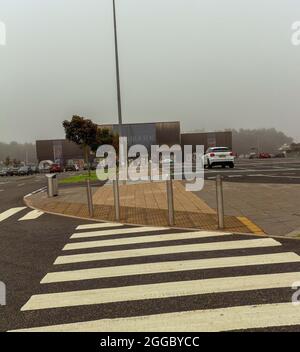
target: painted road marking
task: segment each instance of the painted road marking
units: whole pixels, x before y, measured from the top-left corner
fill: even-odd
[[[17,221],[24,221],[33,220],[38,218],[44,214],[44,212],[38,210],[35,210],[31,211]]]
[[[15,207],[17,208],[12,208],[0,214],[0,222],[5,220],[19,212],[27,208],[25,207]]]
[[[91,261],[102,260],[106,260],[124,258],[140,257],[152,255],[157,255],[204,251],[213,251],[237,249],[247,248],[270,247],[282,246],[280,242],[270,238],[263,238],[265,239],[242,240],[211,243],[192,244],[188,245],[167,246],[150,248],[135,249],[131,249],[119,251],[113,251],[92,253],[62,256],[57,258],[54,264],[62,264]],[[77,249],[92,248],[88,246],[91,242],[77,243]]]
[[[36,328],[19,330],[26,332],[93,332],[158,332],[209,332],[226,331],[242,329],[249,329],[284,326],[300,325],[300,305],[296,306],[289,302],[287,303],[282,303],[232,307],[213,309],[168,313],[143,316],[99,320],[41,327]]]
[[[88,305],[102,304],[119,302],[176,297],[214,293],[269,289],[287,287],[291,287],[292,283],[299,280],[300,272],[293,272],[291,273],[286,273],[259,275],[228,277],[186,281],[181,281],[130,286],[109,288],[88,290],[64,292],[36,295],[32,296],[26,304],[21,309],[21,311],[47,309]]]
[[[237,217],[237,219],[247,227],[252,233],[260,235],[265,235],[264,231],[249,219],[246,217]]]
[[[76,228],[76,230],[80,230],[95,229],[100,228],[113,227],[124,226],[124,224],[118,223],[96,223],[92,224],[89,224],[81,225]]]
[[[107,240],[103,240],[99,241],[99,245],[101,244],[101,247],[120,245],[137,244],[153,242],[158,242],[178,240],[193,239],[204,238],[225,236],[228,235],[232,235],[232,233],[222,233],[212,232],[199,231],[195,232],[175,233],[170,234],[136,237],[126,238]],[[98,242],[94,241],[94,244]],[[69,245],[72,246],[72,244]],[[65,246],[68,247],[68,245]]]
[[[134,228],[118,229],[108,230],[96,231],[79,233],[73,234],[70,239],[84,238],[97,237],[111,235],[116,235],[131,234],[147,232],[159,231],[168,230],[168,228],[162,227],[138,227]]]
[[[18,184],[18,187],[22,187],[25,186],[25,183],[21,183],[23,184]]]
[[[114,277],[151,274],[158,273],[177,272],[193,270],[243,266],[260,265],[284,263],[296,262],[300,262],[300,256],[291,252],[286,253],[264,254],[260,255],[231,257],[190,260],[153,263],[129,265],[86,269],[58,272],[53,272],[49,273],[42,279],[41,283],[48,283],[85,280]]]

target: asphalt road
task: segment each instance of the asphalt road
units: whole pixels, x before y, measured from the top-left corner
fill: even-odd
[[[0,222],[0,280],[6,284],[7,290],[7,305],[0,308],[0,329],[1,331],[20,323],[22,316],[20,313],[20,308],[37,288],[42,277],[52,264],[57,255],[68,238],[72,233],[79,222],[76,220],[45,214],[34,220],[17,221],[22,217],[30,212],[32,209],[25,208],[14,215]],[[40,188],[45,186],[45,176],[21,177],[0,178],[0,213],[19,207],[24,207],[23,196]]]
[[[23,196],[46,185],[43,176],[1,179],[0,226],[0,278],[7,286],[7,306],[0,306],[0,331],[39,327],[49,330],[58,329],[62,331],[68,329],[67,324],[73,323],[71,330],[91,329],[89,321],[96,321],[96,328],[103,329],[102,323],[104,318],[109,330],[115,328],[117,323],[125,331],[132,322],[129,317],[136,317],[136,326],[142,328],[146,317],[159,317],[156,323],[157,329],[168,329],[169,325],[163,326],[164,318],[175,326],[180,323],[181,312],[187,312],[193,322],[196,314],[209,313],[204,322],[211,322],[210,328],[217,320],[222,325],[222,317],[227,316],[228,308],[249,309],[243,329],[260,329],[260,319],[268,319],[262,330],[300,331],[300,313],[291,303],[293,281],[300,281],[300,241],[288,239],[265,239],[261,237],[242,235],[225,235],[209,234],[205,237],[188,236],[179,240],[171,237],[180,231],[170,230],[150,231],[139,233],[133,228],[132,233],[124,234],[124,230],[131,227],[105,227],[95,234],[93,229],[76,230],[84,221],[43,214],[29,220],[18,221],[32,210],[24,208],[6,219],[1,219],[1,213],[23,206]],[[236,316],[228,316],[224,327],[231,326],[233,331],[239,329]],[[276,313],[275,318],[266,313],[256,313],[253,307],[262,311],[267,308]],[[162,235],[159,241],[154,241],[152,236]],[[280,274],[275,281],[269,275]],[[243,277],[241,282],[235,282],[235,277]],[[186,291],[191,280],[190,295]],[[101,231],[112,230],[110,235]],[[181,331],[189,328],[180,325]],[[254,280],[252,284],[247,284],[247,280]],[[209,279],[218,281],[208,284]],[[291,275],[283,282],[285,275]],[[73,233],[78,238],[70,238]],[[220,318],[214,316],[216,310]],[[203,289],[205,279],[207,288]],[[159,284],[163,286],[144,286]]]
[[[261,183],[270,183],[293,184],[300,184],[300,159],[251,159],[253,160],[245,159],[237,159],[235,163],[235,169],[223,169],[220,167],[216,167],[205,171],[205,179],[215,179],[217,174],[221,174],[226,182],[238,182]]]

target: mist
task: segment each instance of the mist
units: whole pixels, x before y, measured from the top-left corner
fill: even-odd
[[[300,101],[298,97],[300,90],[300,48],[291,44],[291,24],[300,18],[300,3],[295,0],[188,0],[116,0],[117,6],[123,115],[124,122],[181,121],[182,130],[204,129],[209,131],[233,128],[275,128],[300,141]],[[6,24],[6,45],[0,46],[0,141],[7,142],[14,140],[23,143],[43,139],[65,137],[61,122],[75,114],[88,117],[99,123],[117,123],[117,115],[112,10],[112,0],[0,0],[0,21]]]

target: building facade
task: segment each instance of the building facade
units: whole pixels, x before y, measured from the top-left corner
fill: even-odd
[[[223,132],[216,132],[194,133],[182,133],[181,136],[181,146],[188,145],[192,145],[193,147],[193,152],[197,151],[196,150],[196,145],[203,145],[204,147],[204,151],[205,151],[210,147],[227,147],[232,150],[232,132],[230,131],[227,131]]]
[[[106,128],[110,130],[114,133],[127,137],[128,147],[138,144],[143,144],[150,152],[151,145],[161,145],[165,144],[171,146],[176,144],[180,144],[181,135],[180,128],[180,121],[174,122],[165,122],[143,123],[135,123],[123,124],[121,132],[119,130],[119,124],[113,124],[109,125],[107,124],[103,125],[99,125],[99,128]]]
[[[224,132],[194,133],[181,133],[180,122],[177,121],[173,122],[134,123],[122,124],[121,135],[128,137],[128,147],[138,144],[144,145],[150,153],[151,145],[165,145],[172,146],[177,144],[182,146],[187,145],[192,145],[194,153],[196,150],[196,145],[204,145],[204,151],[209,147],[222,146],[232,149],[232,132],[228,131]],[[37,157],[38,161],[49,160],[58,162],[64,165],[70,160],[84,160],[84,155],[83,151],[77,144],[61,139],[56,140],[41,140],[36,142]],[[106,128],[115,133],[119,133],[119,124],[101,124],[99,128]]]
[[[84,160],[84,152],[79,146],[74,143],[67,140],[61,139],[57,140],[42,140],[36,141],[36,146],[37,158],[38,162],[48,160],[64,165],[66,164],[68,160]]]

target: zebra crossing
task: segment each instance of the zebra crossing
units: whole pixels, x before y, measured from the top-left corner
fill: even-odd
[[[13,207],[15,208],[11,208],[1,213],[0,214],[0,223],[12,217],[29,208],[25,207]],[[18,218],[18,221],[24,221],[35,220],[42,216],[44,213],[44,212],[37,210],[29,210],[25,215]]]
[[[21,308],[22,314],[30,314],[30,325],[15,331],[75,331],[130,332],[224,331],[242,329],[251,329],[300,325],[300,306],[292,304],[292,285],[300,279],[300,256],[284,246],[277,239],[215,232],[177,230],[168,228],[142,227],[130,227],[115,223],[96,223],[78,226],[68,242],[62,249],[49,272],[42,278],[39,291],[28,300]],[[39,324],[34,324],[34,316],[39,317]]]

